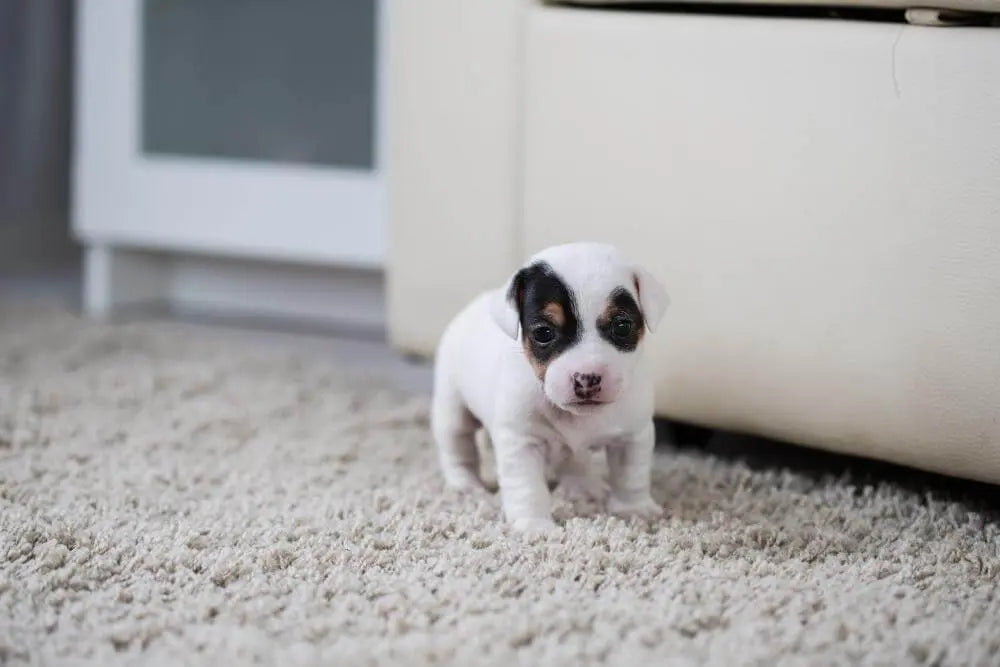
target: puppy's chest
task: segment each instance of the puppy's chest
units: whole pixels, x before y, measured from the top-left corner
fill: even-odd
[[[549,420],[540,425],[541,435],[549,450],[556,456],[561,450],[568,449],[577,452],[593,451],[602,448],[619,444],[629,439],[633,434],[620,425],[597,422],[593,420],[577,418],[561,418]]]

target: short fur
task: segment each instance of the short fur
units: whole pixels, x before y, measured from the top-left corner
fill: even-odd
[[[645,270],[627,262],[613,246],[579,242],[549,248],[529,259],[503,287],[480,295],[456,316],[444,332],[436,355],[432,423],[445,481],[453,487],[483,489],[475,432],[483,426],[493,442],[504,514],[517,530],[553,529],[550,494],[545,475],[547,461],[560,460],[559,481],[572,493],[594,494],[604,487],[588,467],[591,450],[606,449],[610,478],[609,510],[615,514],[653,516],[661,511],[650,495],[650,465],[654,443],[652,379],[642,361],[645,332],[656,329],[669,303],[663,287]]]

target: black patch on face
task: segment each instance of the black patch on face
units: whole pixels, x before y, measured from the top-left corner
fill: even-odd
[[[576,305],[573,295],[564,282],[547,263],[539,262],[520,270],[513,280],[508,297],[515,305],[519,313],[523,344],[537,375],[542,378],[547,364],[564,351],[579,341],[581,333]]]
[[[619,350],[625,352],[631,352],[636,349],[644,333],[644,321],[640,308],[630,293],[624,287],[618,287],[612,291],[607,300],[607,307],[597,321],[597,328],[601,337]]]

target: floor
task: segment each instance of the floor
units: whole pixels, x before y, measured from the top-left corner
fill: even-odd
[[[341,332],[300,322],[270,319],[264,320],[241,316],[187,312],[165,312],[161,310],[138,308],[114,316],[115,321],[164,320],[188,322],[225,330],[237,337],[263,345],[292,346],[311,353],[327,353],[333,358],[341,359],[354,368],[363,368],[389,378],[403,389],[429,392],[432,385],[431,365],[425,360],[402,357],[391,350],[383,337],[361,337],[353,332]],[[75,310],[79,310],[81,299],[81,287],[78,267],[70,265],[61,270],[12,275],[0,274],[0,296],[15,298],[40,298],[62,303]]]

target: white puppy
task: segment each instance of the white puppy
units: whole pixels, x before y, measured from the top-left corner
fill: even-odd
[[[543,531],[554,527],[545,464],[555,465],[560,485],[572,493],[597,494],[603,485],[590,470],[591,451],[605,448],[611,484],[607,508],[613,514],[652,517],[662,512],[649,493],[654,440],[652,379],[642,360],[645,334],[658,326],[669,302],[664,289],[646,270],[628,263],[613,246],[588,242],[550,247],[531,258],[502,288],[480,295],[456,316],[443,333],[435,359],[435,383],[431,420],[446,484],[463,489],[482,488],[475,432],[484,426],[493,444],[504,516],[519,530]]]

